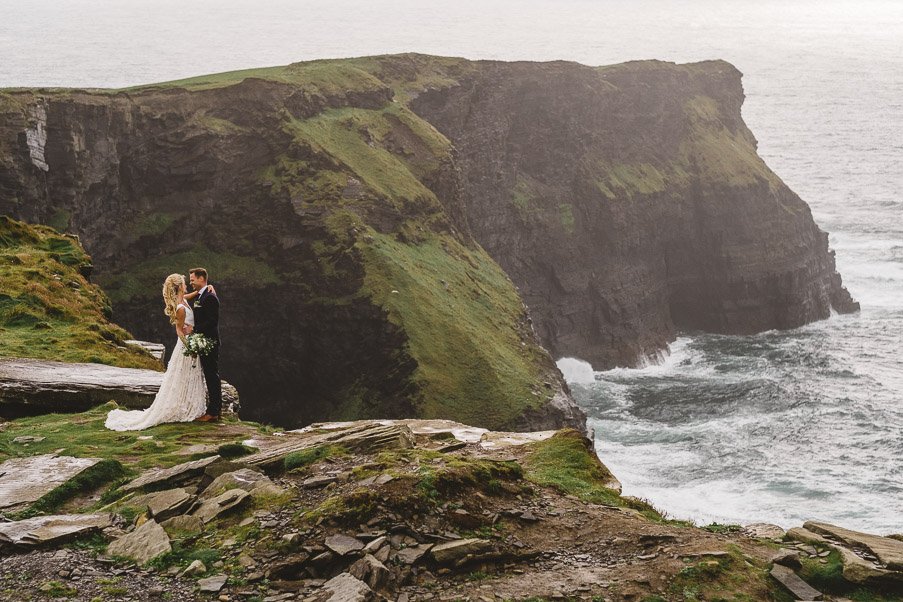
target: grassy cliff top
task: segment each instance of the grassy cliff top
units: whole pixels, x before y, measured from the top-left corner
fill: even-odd
[[[91,362],[126,367],[160,369],[160,362],[141,349],[124,343],[131,335],[110,321],[111,309],[109,301],[102,291],[86,279],[92,262],[75,237],[62,235],[49,227],[31,225],[0,216],[0,300],[0,357],[22,357],[73,362]]]

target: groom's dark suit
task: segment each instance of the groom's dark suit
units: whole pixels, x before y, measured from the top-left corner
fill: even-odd
[[[201,357],[201,363],[208,391],[208,404],[206,414],[217,416],[221,415],[222,402],[221,383],[218,371],[218,360],[220,345],[218,326],[220,304],[218,297],[206,288],[193,304],[195,321],[194,332],[200,333],[217,342],[213,350],[209,355]]]

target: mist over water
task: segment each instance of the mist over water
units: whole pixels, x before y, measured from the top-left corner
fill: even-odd
[[[120,87],[220,71],[274,65],[309,59],[414,51],[434,54],[506,60],[573,60],[594,65],[648,58],[685,62],[715,58],[728,59],[745,74],[744,118],[759,140],[763,159],[812,207],[817,223],[828,232],[845,282],[863,309],[859,315],[837,317],[793,331],[742,337],[684,334],[672,347],[672,355],[661,366],[594,373],[586,365],[573,367],[575,394],[590,414],[600,455],[624,484],[625,493],[647,498],[673,516],[723,522],[770,521],[789,527],[814,517],[877,532],[903,532],[903,156],[903,2],[666,1],[517,0],[437,2],[407,0],[378,2],[271,0],[262,3],[236,0],[153,1],[103,0],[0,0],[0,86]]]

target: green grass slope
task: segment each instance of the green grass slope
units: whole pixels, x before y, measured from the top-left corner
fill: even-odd
[[[124,343],[131,335],[109,320],[112,311],[108,299],[101,290],[86,279],[91,260],[74,237],[62,235],[48,227],[29,225],[0,215],[0,342],[0,357],[23,357],[75,362],[90,362],[126,367],[160,369],[160,363],[143,350]]]

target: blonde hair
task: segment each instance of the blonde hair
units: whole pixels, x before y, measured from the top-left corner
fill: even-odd
[[[177,317],[176,313],[179,305],[179,296],[181,289],[185,284],[185,280],[182,275],[176,273],[168,276],[164,282],[162,290],[163,299],[165,304],[164,312],[169,318],[171,325],[177,324]]]

